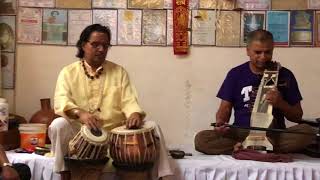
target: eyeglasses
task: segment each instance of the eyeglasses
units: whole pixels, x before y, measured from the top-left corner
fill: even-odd
[[[105,43],[93,42],[87,41],[93,48],[98,49],[96,48],[102,47],[103,49],[107,49],[111,47],[112,45],[109,43]]]

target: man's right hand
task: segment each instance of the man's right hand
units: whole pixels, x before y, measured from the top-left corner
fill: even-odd
[[[221,121],[218,121],[217,119],[216,125],[214,129],[214,131],[218,133],[223,135],[223,134],[227,133],[230,128],[228,127],[226,127],[226,123]]]
[[[86,125],[91,129],[93,129],[98,130],[101,126],[99,119],[97,116],[88,112],[83,111],[78,114],[80,122],[84,123]]]

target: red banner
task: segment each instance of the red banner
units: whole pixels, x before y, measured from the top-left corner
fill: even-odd
[[[188,39],[189,41],[188,32],[189,12],[189,0],[173,0],[173,42],[174,54],[177,55],[184,55],[188,54],[189,47]]]

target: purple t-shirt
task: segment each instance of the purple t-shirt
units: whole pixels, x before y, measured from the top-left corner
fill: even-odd
[[[255,99],[262,76],[253,73],[249,66],[249,62],[247,62],[234,68],[229,71],[217,95],[218,98],[231,102],[233,104],[234,112],[234,118],[235,120],[234,125],[243,126],[247,127],[250,126],[250,119]],[[302,97],[299,90],[297,82],[292,72],[283,66],[279,71],[278,82],[278,88],[284,100],[287,101],[290,105],[294,105],[302,100]],[[273,108],[273,115],[275,120],[273,124],[274,128],[279,128],[284,129],[285,127],[284,115],[278,108]]]

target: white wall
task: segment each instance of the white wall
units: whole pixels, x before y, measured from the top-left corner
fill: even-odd
[[[135,85],[139,94],[140,103],[148,114],[148,118],[157,122],[160,124],[166,137],[167,143],[172,144],[182,143],[186,144],[192,143],[194,133],[202,129],[208,129],[211,122],[215,120],[214,115],[220,102],[215,96],[227,72],[230,68],[246,61],[247,59],[244,48],[193,47],[188,57],[178,57],[173,55],[173,51],[171,47],[125,47],[113,46],[109,53],[108,59],[125,67],[128,71],[132,81]],[[71,63],[76,52],[75,47],[40,46],[30,45],[18,45],[17,50],[17,68],[16,91],[16,113],[25,116],[28,120],[34,112],[40,108],[39,98],[53,97],[56,80],[59,70],[65,65]],[[287,67],[294,72],[298,81],[304,98],[303,103],[304,110],[306,118],[320,117],[320,111],[318,104],[320,93],[318,80],[320,72],[320,50],[317,48],[276,48],[274,55],[274,59],[281,62],[282,65]]]

